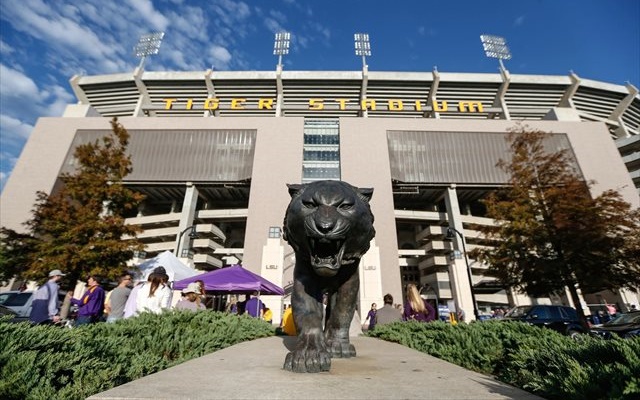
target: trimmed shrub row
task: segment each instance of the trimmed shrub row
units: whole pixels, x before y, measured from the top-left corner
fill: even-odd
[[[15,324],[0,319],[0,399],[80,399],[232,345],[245,341],[274,335],[274,328],[261,320],[215,312],[174,312],[161,315],[148,314],[113,324],[97,324],[69,330],[50,326],[32,326],[27,323]],[[500,380],[548,399],[640,399],[640,338],[605,340],[584,336],[576,341],[552,331],[517,322],[490,322],[452,325],[440,322],[429,323],[407,322],[379,326],[367,335],[401,344],[478,372],[492,375]]]
[[[480,323],[452,325],[440,322],[426,324],[417,322],[400,322],[377,327],[367,335],[398,343],[480,373],[489,374],[502,381],[548,399],[640,399],[640,338],[605,340],[584,335],[575,340],[548,329],[543,329],[519,322],[489,321]]]
[[[81,399],[184,362],[241,342],[274,335],[273,327],[261,320],[216,312],[173,311],[162,315],[146,314],[112,324],[101,323],[69,329],[52,326],[32,326],[27,323],[11,323],[0,319],[0,399]]]

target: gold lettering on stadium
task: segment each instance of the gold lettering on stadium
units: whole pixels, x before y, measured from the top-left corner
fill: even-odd
[[[364,99],[358,102],[343,98],[330,99],[310,98],[308,102],[308,110],[342,110],[353,109],[374,111],[378,110],[399,111],[426,111],[445,112],[449,111],[449,103],[445,101],[434,101],[432,105],[427,105],[427,101],[404,101],[399,99],[381,100]],[[223,108],[234,110],[256,109],[261,110],[274,110],[275,98],[260,98],[255,101],[250,101],[245,98],[232,98],[223,102],[217,98],[207,98],[199,106],[194,104],[193,98],[180,101],[176,98],[164,98],[165,110],[173,110],[176,103],[180,103],[180,109],[193,110],[193,109],[216,110]],[[484,112],[483,104],[479,101],[459,101],[455,110],[459,112]]]

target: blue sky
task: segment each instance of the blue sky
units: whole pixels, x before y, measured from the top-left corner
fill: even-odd
[[[542,0],[516,1],[340,0],[306,1],[284,0],[257,1],[207,0],[82,0],[2,0],[0,7],[0,188],[4,185],[37,119],[43,116],[60,116],[67,104],[77,102],[68,82],[75,73],[89,75],[132,72],[139,62],[131,51],[140,35],[158,30],[166,33],[159,54],[148,59],[144,69],[184,71],[213,69],[222,70],[274,70],[277,61],[273,53],[273,34],[284,29],[292,34],[291,52],[284,60],[285,70],[359,70],[362,60],[353,54],[353,33],[366,32],[371,36],[372,56],[367,60],[370,71],[431,71],[435,65],[442,72],[496,73],[499,62],[485,57],[479,38],[483,33],[504,36],[514,57],[504,63],[511,74],[567,75],[571,70],[582,78],[640,87],[640,0]]]

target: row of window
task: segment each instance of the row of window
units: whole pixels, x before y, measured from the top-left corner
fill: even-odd
[[[340,177],[339,126],[337,120],[325,119],[327,120],[305,120],[304,133],[303,162],[303,182],[322,179],[340,179]],[[319,160],[321,162],[332,162],[328,165],[318,165]],[[318,148],[319,145],[328,145],[331,147]]]

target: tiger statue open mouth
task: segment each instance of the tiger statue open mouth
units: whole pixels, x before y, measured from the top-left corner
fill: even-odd
[[[287,355],[284,368],[296,372],[317,372],[329,370],[331,357],[355,357],[355,349],[349,342],[349,326],[355,309],[359,287],[359,277],[357,270],[360,258],[368,250],[375,233],[373,225],[374,218],[369,203],[374,189],[360,189],[341,181],[318,181],[303,185],[287,185],[292,198],[285,215],[283,237],[293,247],[296,257],[292,301],[293,317],[299,332],[297,349]],[[325,327],[322,331],[323,312],[322,295],[328,295]]]

